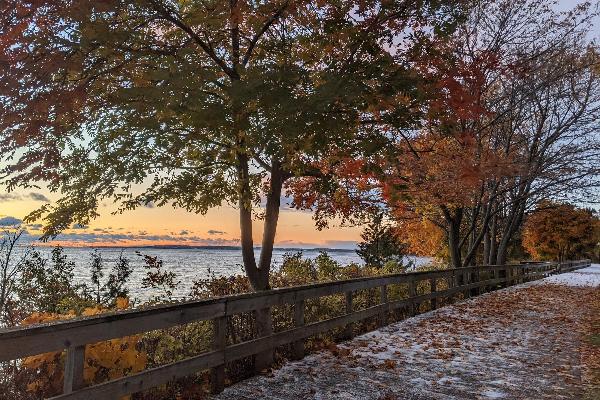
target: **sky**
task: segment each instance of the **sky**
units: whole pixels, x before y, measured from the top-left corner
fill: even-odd
[[[239,245],[239,216],[236,209],[225,206],[213,209],[207,215],[200,215],[169,207],[145,207],[120,214],[113,214],[115,206],[106,202],[99,208],[100,217],[93,221],[87,226],[74,226],[47,245],[61,244],[67,246],[135,246],[158,245]],[[275,244],[279,247],[296,247],[309,248],[318,247],[341,248],[354,248],[356,243],[360,238],[361,229],[357,227],[342,227],[334,223],[329,229],[321,231],[316,230],[311,212],[297,211],[283,205],[280,215]],[[19,190],[9,193],[0,193],[0,228],[15,225],[32,211],[46,203],[55,201],[60,197],[45,190]],[[262,234],[262,221],[254,221],[254,237],[255,245],[259,246]],[[41,224],[22,224],[32,238],[41,233]]]
[[[85,227],[76,226],[66,231],[55,240],[46,244],[50,245],[61,244],[67,246],[135,246],[160,245],[239,245],[239,217],[236,209],[229,207],[222,207],[211,210],[207,215],[198,215],[168,206],[160,208],[152,207],[143,207],[137,210],[114,215],[115,205],[105,203],[99,209],[100,217]],[[283,207],[281,212],[276,238],[276,247],[305,247],[354,248],[360,237],[361,227],[342,227],[334,223],[327,229],[320,231],[315,228],[311,213],[293,210]],[[25,216],[45,203],[56,201],[60,197],[45,190],[19,190],[7,193],[0,188],[0,228],[17,225]],[[41,232],[41,224],[23,224],[29,239],[34,240]],[[262,221],[254,221],[254,237],[255,245],[259,246],[262,234]],[[580,2],[576,0],[559,0],[558,9],[565,10]]]

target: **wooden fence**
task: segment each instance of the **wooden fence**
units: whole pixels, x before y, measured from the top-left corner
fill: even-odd
[[[66,321],[0,330],[0,361],[12,360],[47,352],[66,350],[64,378],[64,393],[54,399],[115,399],[125,395],[145,390],[203,370],[212,369],[211,384],[214,393],[223,390],[225,364],[245,357],[272,352],[277,347],[291,343],[295,359],[303,357],[305,338],[337,328],[344,327],[351,329],[353,323],[373,317],[379,318],[380,324],[385,324],[391,310],[406,309],[411,316],[418,313],[420,303],[429,302],[431,309],[436,308],[440,299],[450,300],[455,296],[467,297],[528,281],[539,279],[554,273],[566,272],[591,265],[589,260],[561,263],[524,263],[513,265],[494,265],[390,275],[313,284],[162,306],[147,309],[116,312]],[[83,376],[85,345],[202,320],[213,320],[213,350],[193,357],[92,386],[84,387]],[[271,307],[293,303],[294,328],[231,345],[226,344],[226,318],[239,313],[265,311]],[[345,294],[346,314],[329,319],[306,324],[304,314],[306,300],[336,294]],[[379,288],[379,304],[357,311],[353,311],[353,293],[357,291]],[[408,298],[388,300],[388,285],[404,284],[408,286]],[[427,282],[428,293],[418,294],[419,282]]]

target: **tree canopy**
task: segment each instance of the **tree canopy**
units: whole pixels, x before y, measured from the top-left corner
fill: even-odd
[[[522,242],[524,247],[530,255],[538,259],[563,261],[580,257],[595,257],[600,248],[600,217],[593,210],[578,208],[570,204],[547,201],[542,201],[537,206],[533,213],[527,217],[524,227]]]
[[[518,236],[526,216],[540,200],[550,198],[585,202],[594,201],[600,177],[600,139],[597,115],[600,110],[600,87],[597,46],[591,37],[592,21],[597,11],[588,4],[582,4],[564,12],[555,10],[549,2],[542,0],[486,0],[471,5],[466,17],[447,40],[434,42],[422,53],[413,54],[413,68],[423,79],[423,91],[428,94],[420,104],[419,125],[412,130],[382,118],[377,128],[389,132],[389,141],[379,151],[346,161],[346,168],[338,166],[336,175],[348,188],[340,199],[332,194],[311,198],[312,203],[303,203],[304,208],[315,207],[323,216],[352,214],[368,208],[365,204],[376,203],[386,209],[413,243],[425,243],[406,228],[427,225],[431,232],[442,231],[445,237],[447,252],[431,248],[431,254],[447,254],[451,265],[457,268],[481,262],[487,264],[506,264],[510,246],[519,246]]]
[[[151,202],[160,207],[169,204],[199,213],[228,202],[240,209],[240,236],[246,270],[255,288],[266,288],[283,186],[288,185],[291,192],[304,187],[292,185],[297,178],[310,177],[329,189],[338,190],[339,185],[329,177],[340,160],[355,158],[366,146],[372,149],[388,139],[386,132],[374,128],[382,119],[404,127],[413,126],[418,119],[419,80],[411,64],[412,53],[421,52],[439,36],[452,29],[462,10],[453,1],[332,1],[282,0],[277,1],[65,0],[7,0],[0,5],[0,128],[0,148],[10,162],[5,172],[10,189],[47,182],[51,190],[62,194],[57,203],[37,210],[28,219],[45,218],[45,237],[52,237],[73,223],[86,224],[98,215],[98,207],[103,198],[117,201],[122,212]],[[261,214],[265,221],[261,258],[257,264],[253,254],[252,215],[263,196],[267,203]]]

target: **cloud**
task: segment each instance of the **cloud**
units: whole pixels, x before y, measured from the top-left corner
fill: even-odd
[[[314,248],[323,247],[323,246],[316,243],[304,242],[293,240],[282,240],[274,244],[275,249],[276,248],[297,248],[310,249]]]
[[[0,226],[5,226],[3,227],[12,226],[16,226],[21,224],[22,222],[22,220],[11,216],[5,216],[7,217],[0,218]]]
[[[21,195],[14,193],[1,193],[0,196],[0,201],[7,201],[20,200],[22,199]]]
[[[87,226],[76,223],[76,224],[73,225],[71,229],[81,230],[83,229],[87,229]]]
[[[36,192],[31,192],[29,195],[30,198],[36,201],[45,202],[50,202],[50,201],[44,194]]]
[[[34,230],[39,230],[43,228],[43,225],[41,224],[28,224],[27,227]]]
[[[146,203],[141,204],[145,207],[148,208],[154,208],[155,206],[154,202],[150,201]]]
[[[187,230],[181,230],[179,234],[180,235],[189,235],[190,232]]]
[[[208,238],[196,236],[166,235],[156,235],[145,233],[144,235],[136,234],[127,234],[105,231],[107,232],[69,232],[58,235],[54,242],[66,245],[80,246],[85,245],[95,245],[134,246],[138,245],[142,246],[149,245],[176,245],[199,246],[207,245],[218,246],[235,246],[239,245],[238,239]]]
[[[0,193],[0,201],[17,201],[25,199],[23,198],[28,198],[35,201],[46,202],[51,202],[44,194],[37,192],[30,192],[29,194],[25,195],[14,193]]]
[[[221,235],[226,234],[226,232],[218,230],[211,229],[206,232],[210,235]]]

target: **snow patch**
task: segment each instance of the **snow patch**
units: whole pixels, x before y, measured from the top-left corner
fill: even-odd
[[[504,392],[493,390],[486,390],[480,394],[486,398],[493,399],[501,399],[506,397],[506,395]]]
[[[593,264],[589,267],[567,273],[551,276],[540,281],[540,284],[548,284],[581,287],[600,287],[600,264]]]
[[[467,400],[520,399],[553,400],[559,398],[573,398],[572,394],[577,392],[580,382],[565,379],[577,375],[578,352],[574,350],[578,334],[571,328],[571,317],[576,318],[573,305],[580,299],[576,294],[561,301],[555,301],[566,292],[576,292],[564,286],[600,286],[600,264],[591,267],[545,279],[542,283],[556,285],[548,288],[540,287],[539,281],[519,285],[486,294],[395,323],[340,344],[334,349],[313,354],[299,361],[290,362],[269,374],[252,378],[228,388],[214,400],[280,400],[284,399],[321,400],[377,400],[391,398],[401,400]]]

